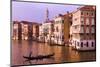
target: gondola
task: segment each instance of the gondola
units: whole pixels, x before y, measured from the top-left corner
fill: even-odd
[[[40,60],[50,58],[54,56],[54,53],[48,55],[44,55],[32,56],[31,58],[31,53],[29,57],[25,56],[22,57],[29,60]]]

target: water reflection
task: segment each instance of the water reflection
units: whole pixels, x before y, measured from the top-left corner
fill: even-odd
[[[73,51],[71,47],[63,46],[50,46],[49,44],[45,43],[40,43],[32,41],[19,41],[16,40],[12,41],[12,63],[11,61],[12,65],[23,65],[38,64],[42,64],[55,63],[70,62],[84,61],[95,60],[96,54],[95,56],[95,51],[79,52],[74,50]],[[22,57],[25,56],[29,56],[29,55],[32,50],[32,56],[44,55],[48,55],[54,53],[54,54],[53,58],[48,58],[40,60],[33,60],[30,62],[26,62],[26,59]]]

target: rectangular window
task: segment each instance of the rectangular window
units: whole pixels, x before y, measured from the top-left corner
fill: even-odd
[[[83,15],[83,12],[81,12],[81,15]]]
[[[76,30],[78,26],[76,25],[74,27]]]
[[[83,47],[83,42],[81,42],[81,47]]]
[[[95,31],[93,26],[92,29],[92,33],[96,32]]]
[[[62,23],[64,23],[64,20],[62,20]]]
[[[87,14],[88,16],[88,11]]]
[[[87,48],[88,46],[88,41],[86,44]]]
[[[56,27],[56,31],[58,32],[58,27]]]
[[[94,47],[94,43],[92,41],[92,47]]]
[[[81,29],[81,33],[84,33],[84,27],[82,25],[80,31]]]
[[[79,46],[79,42],[77,42],[77,46]]]
[[[81,23],[83,26],[84,22],[84,18],[81,18]]]
[[[64,41],[64,34],[62,37],[62,41]]]
[[[94,24],[94,18],[92,18],[91,23],[93,26]]]
[[[77,21],[77,18],[75,18],[75,21]]]
[[[81,24],[84,25],[84,21],[81,21]]]
[[[86,24],[89,25],[89,18],[86,18]]]
[[[89,27],[86,28],[86,33],[89,33]]]

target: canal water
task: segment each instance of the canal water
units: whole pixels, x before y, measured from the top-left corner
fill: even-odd
[[[95,61],[96,59],[96,55],[95,51],[87,51],[81,52],[74,50],[70,47],[66,46],[60,46],[54,45],[56,46],[50,46],[49,44],[45,43],[40,43],[33,41],[27,41],[23,40],[23,41],[12,40],[11,49],[12,47],[11,52],[11,64],[12,66],[17,65],[28,65],[33,64],[31,65],[38,64],[45,64],[58,63],[73,62],[88,61]],[[53,58],[45,58],[40,60],[36,60],[26,61],[27,59],[22,56],[29,56],[30,52],[32,52],[31,56],[46,55],[53,54],[54,52],[54,56],[51,57]]]

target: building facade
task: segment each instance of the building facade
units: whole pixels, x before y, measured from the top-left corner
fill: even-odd
[[[60,45],[64,44],[64,31],[63,33],[64,25],[64,19],[63,15],[59,14],[59,16],[54,18],[54,43],[56,44],[60,44]]]
[[[96,45],[95,43],[97,43],[95,41],[96,37],[95,39],[96,35],[96,30],[95,32],[96,28],[95,29],[96,25],[96,16],[95,11],[96,13],[95,6],[83,6],[85,7],[78,8],[77,11],[73,12],[72,25],[70,28],[71,28],[70,31],[71,29],[70,35],[71,33],[72,38],[71,36],[72,41],[70,42],[72,42],[72,46],[76,49],[81,50],[94,50]]]
[[[65,45],[65,44],[68,45],[69,44],[70,32],[70,26],[72,22],[72,14],[68,12],[67,13],[63,15],[59,14],[59,16],[57,17],[55,17],[54,22],[55,20],[54,25],[54,39],[55,37],[54,41],[56,44]]]
[[[53,32],[53,21],[49,21],[45,23],[39,25],[39,40],[42,40],[44,42],[50,42],[52,38]]]
[[[44,42],[43,30],[43,27],[41,23],[39,26],[39,35],[38,39],[40,42]]]
[[[26,21],[21,21],[21,26],[22,30],[21,34],[22,32],[21,37],[22,35],[22,40],[28,40],[28,22]]]
[[[12,25],[12,29],[13,27],[12,32],[13,32],[12,35],[12,39],[16,40],[17,38],[18,40],[18,26],[19,22],[18,21],[14,21]]]
[[[37,23],[32,23],[32,35],[33,39],[32,37],[33,40],[38,40],[39,34],[39,24]]]
[[[70,32],[71,32],[70,27],[72,24],[72,13],[67,12],[64,16],[64,30],[63,28],[64,36],[64,41],[65,45],[69,46],[70,44],[70,37],[71,39]]]
[[[17,40],[37,40],[37,39],[39,35],[39,24],[34,22],[23,21],[17,22],[19,21],[14,21],[13,24],[13,28],[12,26],[13,30],[12,33],[13,31],[12,39]]]

